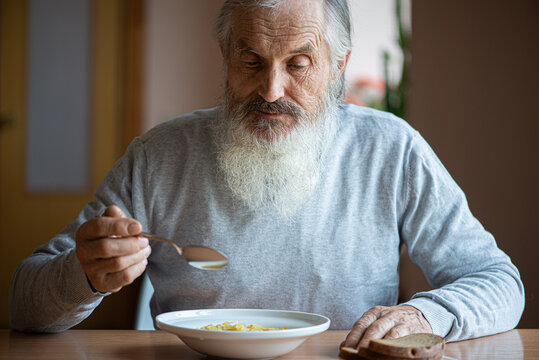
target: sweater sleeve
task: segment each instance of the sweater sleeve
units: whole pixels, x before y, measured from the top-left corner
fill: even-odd
[[[73,327],[89,316],[107,294],[93,291],[89,284],[85,273],[75,253],[75,234],[80,225],[90,219],[103,213],[107,206],[114,204],[118,206],[129,216],[132,212],[131,190],[134,176],[140,182],[140,176],[133,169],[136,162],[136,151],[139,147],[136,140],[107,175],[103,183],[96,189],[95,196],[96,200],[87,204],[74,221],[68,224],[66,228],[47,243],[39,247],[27,258],[22,261],[16,269],[11,284],[9,298],[10,326],[15,330],[33,332],[58,332]]]
[[[401,235],[408,248],[410,258],[423,270],[429,283],[435,290],[415,294],[406,304],[413,306],[420,310],[429,322],[435,334],[446,337],[448,341],[464,340],[506,331],[516,326],[524,309],[524,289],[517,269],[506,254],[498,248],[494,238],[471,213],[464,194],[453,180],[425,141],[417,133],[409,154],[406,173],[406,206],[401,223]]]

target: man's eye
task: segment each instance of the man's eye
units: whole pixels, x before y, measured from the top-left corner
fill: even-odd
[[[290,63],[292,64],[288,64],[288,69],[289,67],[290,71],[297,72],[302,72],[307,71],[308,67],[308,65],[307,64],[299,63]]]
[[[306,68],[307,66],[308,65],[296,64],[289,64],[288,67],[294,70],[302,70]]]
[[[259,66],[260,64],[260,62],[256,61],[244,61],[244,64],[249,68],[254,68]]]
[[[288,67],[292,70],[297,71],[302,71],[307,69],[310,63],[309,59],[305,56],[296,56],[288,63]]]

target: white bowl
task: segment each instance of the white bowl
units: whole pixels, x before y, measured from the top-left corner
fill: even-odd
[[[188,347],[202,354],[219,357],[242,359],[260,359],[277,357],[292,351],[304,342],[308,337],[323,332],[329,328],[330,320],[324,316],[302,312],[278,310],[250,309],[208,309],[201,310],[175,311],[161,314],[156,317],[156,324],[161,329],[177,335]],[[248,325],[254,323],[267,327],[287,328],[283,330],[261,331],[226,331],[204,330],[200,328],[210,324],[216,325],[226,321],[233,323],[240,322]]]

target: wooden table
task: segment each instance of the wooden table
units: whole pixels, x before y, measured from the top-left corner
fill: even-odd
[[[25,334],[8,330],[0,330],[0,359],[97,359],[101,360],[114,359],[157,359],[161,360],[174,359],[188,360],[195,359],[206,359],[208,358],[191,350],[173,335],[162,331],[108,330],[71,330],[57,334]],[[539,329],[532,330],[513,330],[502,334],[466,341],[448,344],[444,354],[447,359],[539,359]],[[338,359],[338,348],[348,331],[332,330],[312,337],[294,351],[278,359],[281,360],[297,360]]]

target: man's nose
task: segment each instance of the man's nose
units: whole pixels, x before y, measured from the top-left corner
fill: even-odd
[[[273,102],[283,97],[285,93],[285,80],[283,74],[282,75],[278,69],[268,69],[263,75],[262,83],[260,84],[258,93],[265,101],[269,102]]]

